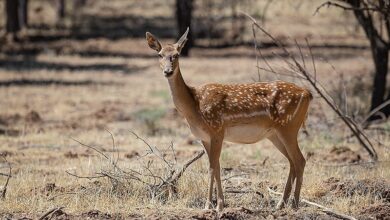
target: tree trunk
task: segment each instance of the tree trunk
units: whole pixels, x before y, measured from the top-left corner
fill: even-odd
[[[387,45],[388,43],[381,36],[374,24],[374,17],[369,11],[359,10],[353,10],[355,16],[365,32],[366,35],[370,42],[370,45],[375,67],[375,73],[371,101],[371,105],[370,109],[372,110],[384,102],[386,86],[386,78],[388,70],[388,65],[389,49]],[[355,8],[361,8],[361,0],[346,0],[346,2]],[[369,120],[374,120],[382,118],[377,115],[373,115]],[[382,109],[381,112],[390,111],[389,106],[388,108]]]
[[[88,0],[74,0],[73,3],[74,1],[74,5],[77,10],[79,7],[84,7],[86,5],[87,1]]]
[[[390,117],[390,104],[389,104],[383,108],[382,111],[385,115],[386,117]],[[386,102],[390,100],[390,90],[389,88],[386,100],[383,102]]]
[[[12,33],[15,38],[16,35],[16,31],[17,33],[20,29],[20,25],[18,15],[18,0],[6,0],[6,8],[5,6],[6,12],[6,29],[7,33]]]
[[[182,34],[186,31],[187,27],[191,28],[190,29],[188,36],[188,40],[185,46],[181,51],[181,55],[186,56],[188,56],[189,52],[189,50],[193,45],[194,42],[192,34],[191,26],[191,22],[193,5],[193,0],[176,0],[176,16],[178,28],[179,33],[178,34],[178,40]]]
[[[58,0],[57,5],[57,14],[58,20],[62,20],[65,16],[65,0]]]
[[[389,51],[386,45],[377,42],[376,45],[371,45],[372,54],[375,66],[375,73],[372,93],[370,110],[372,110],[383,103],[384,102],[386,87],[386,79],[388,71],[388,61]],[[381,117],[375,116],[377,117],[373,116],[371,120],[379,119]],[[388,109],[389,108],[384,108],[381,112],[385,113],[386,109]]]
[[[28,25],[28,0],[19,0],[18,11],[18,15],[19,23],[21,28],[23,27],[27,27]]]

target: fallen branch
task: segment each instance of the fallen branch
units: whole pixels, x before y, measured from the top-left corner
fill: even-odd
[[[8,173],[6,181],[2,189],[1,196],[2,199],[5,199],[8,186],[10,178],[11,178],[12,170],[11,164],[8,161],[4,155],[2,156],[4,160],[7,164],[9,169],[9,173]]]
[[[180,166],[177,165],[177,161],[174,149],[171,143],[170,148],[174,158],[175,163],[169,162],[165,156],[161,152],[157,147],[153,147],[144,139],[139,136],[135,132],[131,131],[131,132],[136,138],[140,140],[151,150],[147,153],[152,153],[165,163],[169,167],[168,172],[167,170],[168,175],[162,175],[162,176],[154,175],[153,173],[149,168],[148,170],[153,177],[160,179],[160,184],[154,184],[148,187],[152,189],[152,197],[160,195],[167,191],[170,196],[173,194],[177,193],[177,183],[180,178],[188,167],[203,156],[205,152],[201,151],[196,154],[190,159]],[[161,177],[165,176],[165,178]]]
[[[80,179],[88,179],[88,180],[100,178],[105,177],[105,175],[91,176],[82,176],[75,174],[72,173],[68,171],[65,171],[68,175],[79,178]]]
[[[335,211],[329,208],[319,204],[305,199],[301,199],[302,202],[309,205],[314,206],[318,208],[323,212],[329,215],[336,217],[340,219],[353,220],[357,220],[357,219],[351,216],[346,215]],[[277,192],[268,187],[268,190],[270,194],[278,195],[280,196],[283,194],[279,192]]]
[[[0,173],[0,176],[13,177],[8,174]]]
[[[176,170],[176,171],[172,176],[169,181],[173,182],[177,182],[180,177],[182,176],[185,171],[191,164],[199,159],[204,155],[205,151],[200,151],[196,154],[190,159],[187,162],[183,164],[181,168]]]
[[[315,165],[326,167],[337,167],[335,168],[344,167],[360,166],[365,167],[370,167],[369,165],[383,164],[390,163],[390,160],[386,161],[368,161],[364,162],[346,163],[337,164],[331,163],[322,163],[313,161],[309,162]]]
[[[77,142],[82,146],[93,150],[102,156],[107,162],[106,168],[99,171],[92,175],[82,176],[66,171],[67,174],[73,177],[84,179],[93,179],[106,178],[110,180],[114,191],[117,189],[119,184],[128,184],[132,181],[137,181],[143,184],[148,191],[151,198],[163,198],[167,195],[171,196],[177,192],[177,183],[189,166],[202,157],[206,153],[203,151],[197,152],[194,156],[181,165],[177,163],[176,153],[173,147],[173,142],[166,151],[172,154],[168,155],[157,147],[150,144],[143,138],[136,134],[135,132],[131,131],[132,134],[139,140],[146,145],[147,149],[145,154],[138,156],[137,161],[141,166],[140,170],[136,170],[128,168],[125,170],[118,165],[118,157],[115,158],[94,147],[74,139],[73,140]],[[163,172],[161,169],[155,170],[152,166],[155,161],[156,157],[163,166]],[[109,131],[112,141],[113,154],[115,152],[115,140],[113,134]],[[154,156],[152,160],[147,158]]]
[[[55,207],[57,208],[53,208],[48,211],[42,215],[39,219],[39,220],[50,219],[52,218],[47,218],[48,216],[53,214],[63,209],[65,207]]]
[[[253,190],[235,190],[231,189],[233,190],[225,190],[225,193],[238,194],[246,194],[253,193],[259,195],[262,199],[264,196],[261,192]]]

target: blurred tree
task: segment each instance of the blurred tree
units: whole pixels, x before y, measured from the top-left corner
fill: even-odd
[[[73,2],[74,6],[76,9],[80,7],[84,7],[87,3],[87,0],[74,0]]]
[[[373,110],[388,100],[390,100],[390,90],[385,98],[386,88],[386,79],[388,71],[388,65],[390,46],[390,0],[336,0],[334,1],[328,1],[322,4],[317,10],[324,6],[332,6],[353,11],[353,13],[358,22],[363,29],[370,43],[371,51],[375,67],[375,71],[371,101],[371,105],[370,109]],[[390,105],[387,105],[380,110],[386,117],[390,117]],[[368,120],[375,120],[381,118],[377,113]]]
[[[69,9],[69,14],[71,18],[72,23],[71,21],[73,27],[77,29],[77,28],[83,21],[83,19],[81,17],[83,12],[83,8],[86,7],[86,6],[88,2],[87,0],[73,0],[71,9]],[[67,2],[66,0],[65,2]]]
[[[192,47],[194,42],[191,25],[192,16],[193,4],[193,0],[176,0],[176,17],[178,28],[179,33],[178,34],[178,40],[182,34],[186,31],[187,27],[191,28],[190,29],[188,36],[188,40],[185,46],[181,51],[181,55],[186,56],[188,56],[190,48]]]
[[[239,20],[238,11],[238,7],[237,7],[239,2],[235,0],[232,0],[228,3],[230,3],[231,11],[231,28],[232,32],[231,36],[231,40],[233,43],[234,44],[241,36],[242,38],[242,33],[239,26],[238,22]]]
[[[18,11],[18,17],[20,25],[21,28],[29,26],[28,25],[28,0],[19,0]]]
[[[6,0],[5,4],[6,4],[5,8],[6,18],[6,32],[13,35],[12,36],[13,40],[18,40],[17,36],[17,32],[18,32],[24,27],[28,25],[28,0]]]
[[[21,28],[20,25],[19,21],[18,12],[19,1],[17,0],[6,0],[5,4],[6,4],[5,8],[6,12],[6,32],[12,34],[13,39],[15,40],[17,39],[16,34],[20,29]]]
[[[65,8],[65,0],[58,0],[57,3],[57,14],[58,20],[61,20],[65,18],[65,13],[66,15]]]

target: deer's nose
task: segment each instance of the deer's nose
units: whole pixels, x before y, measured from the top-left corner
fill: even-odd
[[[163,71],[165,76],[168,76],[172,74],[173,72],[173,70],[171,69],[164,69],[164,71]]]

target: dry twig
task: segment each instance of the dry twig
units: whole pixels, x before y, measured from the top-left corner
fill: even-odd
[[[315,203],[305,199],[301,199],[302,202],[309,205],[314,206],[318,208],[323,212],[329,215],[336,217],[340,219],[353,220],[357,220],[357,219],[351,216],[346,215],[335,211],[329,208],[324,206],[317,203]],[[281,196],[283,194],[279,192],[277,192],[268,187],[268,190],[270,194],[277,195]]]
[[[6,181],[2,189],[1,194],[1,198],[4,199],[5,199],[8,186],[10,178],[11,178],[12,170],[11,164],[8,161],[4,155],[2,156],[5,162],[7,163],[9,171],[8,173]]]
[[[39,220],[50,219],[46,217],[49,217],[49,215],[53,215],[55,213],[63,209],[65,207],[55,207],[57,208],[53,208],[48,211],[42,215],[39,219]]]
[[[372,116],[376,114],[381,113],[382,112],[378,112],[388,105],[390,105],[390,100],[388,100],[386,101],[372,110],[362,121],[361,124],[362,125],[364,129],[368,128],[371,123],[368,123],[368,119],[372,117]]]
[[[168,151],[171,152],[173,159],[168,158],[166,154],[157,147],[150,144],[143,138],[136,134],[135,132],[131,131],[131,132],[137,139],[142,141],[147,147],[146,153],[138,157],[137,161],[141,166],[140,170],[136,170],[128,168],[125,170],[118,166],[118,156],[116,159],[91,146],[74,139],[73,140],[77,142],[82,146],[86,147],[93,150],[99,154],[105,159],[107,160],[108,164],[107,168],[103,169],[91,176],[82,176],[66,171],[67,174],[77,178],[88,179],[108,178],[113,186],[113,190],[117,189],[119,184],[124,184],[129,183],[132,181],[137,181],[143,184],[148,191],[151,198],[164,198],[161,196],[175,194],[177,191],[177,182],[189,166],[204,155],[204,151],[200,151],[182,165],[178,165],[175,151],[172,142],[168,148]],[[164,172],[161,172],[161,168],[157,171],[152,168],[154,160],[147,159],[151,156],[156,157],[164,164],[163,168]],[[113,152],[114,154],[116,150],[115,139],[112,133],[108,131],[111,135]]]
[[[225,191],[225,193],[236,194],[248,194],[252,193],[258,195],[263,198],[264,196],[260,191],[250,190],[239,190],[229,189]]]
[[[313,14],[314,15],[315,15],[324,7],[328,7],[328,8],[332,6],[340,8],[344,10],[355,11],[353,10],[370,11],[380,11],[382,10],[377,7],[354,7],[348,6],[334,2],[330,1],[328,1],[323,3],[319,6],[318,6]]]

